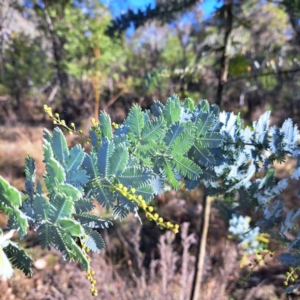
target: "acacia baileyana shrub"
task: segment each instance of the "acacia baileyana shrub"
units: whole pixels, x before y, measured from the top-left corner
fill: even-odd
[[[211,105],[205,100],[194,106],[194,102],[188,98],[181,102],[175,94],[164,104],[156,100],[149,110],[142,111],[136,104],[132,107],[127,118],[122,125],[112,124],[109,116],[104,112],[100,113],[99,122],[94,120],[89,132],[90,136],[91,149],[88,154],[80,144],[69,149],[62,131],[57,126],[51,135],[45,128],[43,139],[44,162],[47,168],[43,178],[46,187],[44,191],[40,182],[36,180],[34,159],[27,157],[25,163],[26,182],[24,191],[19,192],[0,176],[0,209],[9,216],[7,228],[17,232],[22,240],[28,230],[36,230],[41,247],[50,249],[52,246],[61,251],[66,259],[79,261],[88,273],[92,293],[96,295],[94,272],[90,266],[89,249],[98,253],[106,247],[98,229],[112,227],[114,219],[123,220],[132,211],[138,218],[138,213],[143,212],[161,228],[169,229],[175,233],[179,231],[179,226],[161,218],[148,203],[156,195],[162,195],[167,184],[176,190],[180,188],[194,189],[202,182],[205,186],[207,195],[225,199],[224,204],[234,211],[247,208],[263,212],[263,216],[256,224],[262,233],[267,233],[287,246],[287,252],[280,255],[282,262],[295,268],[300,267],[298,250],[300,234],[293,240],[289,240],[284,236],[288,232],[297,230],[296,220],[300,215],[300,209],[292,210],[282,219],[284,204],[278,197],[291,181],[300,179],[300,153],[298,143],[299,133],[297,127],[290,119],[286,120],[280,129],[275,126],[269,128],[269,112],[264,113],[251,127],[244,127],[241,118],[233,113],[219,112],[217,105]],[[24,271],[26,275],[32,274],[31,265],[32,259],[11,240],[11,231],[0,238],[0,275],[4,279],[12,275],[12,269],[10,264]],[[293,157],[298,161],[290,177],[275,182],[274,161],[284,162],[286,156]],[[112,213],[112,219],[105,219],[90,212],[94,209],[93,198]],[[45,110],[55,123],[71,133],[76,132],[74,123],[69,127],[45,105]]]

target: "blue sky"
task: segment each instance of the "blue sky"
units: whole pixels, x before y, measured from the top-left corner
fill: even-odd
[[[143,10],[150,4],[153,8],[155,4],[155,0],[125,0],[107,0],[105,1],[107,4],[107,1],[112,8],[114,16],[119,16],[122,12],[126,12],[128,8],[135,10],[139,9]],[[202,3],[202,8],[204,12],[204,18],[205,18],[209,17],[211,13],[215,10],[215,6],[220,6],[220,4],[218,0],[205,0],[203,4]]]

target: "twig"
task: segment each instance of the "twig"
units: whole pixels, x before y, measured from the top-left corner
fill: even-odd
[[[109,107],[115,102],[119,99],[118,98],[127,90],[124,88],[112,98],[110,100],[103,108],[103,110],[105,110]]]

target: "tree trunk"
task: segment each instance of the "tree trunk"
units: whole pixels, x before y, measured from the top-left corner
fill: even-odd
[[[226,3],[228,4],[224,4],[225,12],[225,33],[224,37],[223,50],[220,62],[220,70],[218,78],[218,84],[216,100],[216,104],[221,107],[222,101],[222,96],[224,84],[225,84],[227,80],[228,70],[228,61],[229,61],[227,52],[230,45],[230,36],[232,29],[233,24],[232,5],[232,0],[230,0]]]
[[[202,218],[202,219],[197,247],[195,271],[190,300],[200,300],[201,294],[201,284],[203,273],[204,262],[205,256],[205,251],[207,240],[207,236],[208,232],[209,222],[211,203],[211,197],[206,197],[204,193],[203,203]]]

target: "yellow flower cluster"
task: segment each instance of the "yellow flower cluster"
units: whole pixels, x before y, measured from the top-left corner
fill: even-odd
[[[283,282],[283,285],[286,286],[290,283],[288,282],[291,281],[292,283],[296,281],[299,277],[298,273],[297,275],[297,270],[298,272],[300,268],[296,268],[296,269],[292,267],[289,267],[289,271],[285,273],[286,281]]]
[[[121,184],[120,183],[115,185],[114,189],[120,193],[130,201],[134,201],[139,207],[145,211],[145,214],[148,220],[156,222],[160,229],[167,229],[171,230],[175,234],[179,232],[179,225],[177,224],[173,224],[170,222],[165,222],[162,217],[160,217],[157,213],[153,213],[154,209],[152,206],[147,205],[146,201],[143,199],[142,195],[136,195],[136,189],[134,188],[129,189]]]
[[[95,271],[91,268],[88,269],[86,278],[90,281],[90,289],[91,293],[93,296],[97,296],[98,292],[98,291],[95,287],[96,281],[93,276],[95,275]],[[91,251],[90,250],[83,242],[81,247],[83,252],[85,256],[89,263],[91,260],[87,253]],[[84,238],[87,238],[88,236],[89,235],[85,235]]]
[[[70,135],[76,134],[80,136],[84,135],[82,130],[76,131],[75,125],[73,122],[69,125],[71,126],[67,126],[65,120],[61,120],[59,114],[57,113],[52,114],[52,108],[47,106],[45,103],[44,108],[44,110],[52,120],[54,125],[58,125],[63,127],[64,130],[68,132],[69,136]],[[83,145],[84,141],[81,140],[80,143],[81,144]],[[88,144],[90,143],[88,140],[84,143]]]
[[[119,125],[114,122],[112,122],[112,125],[114,129],[118,129],[119,127]]]
[[[90,120],[92,124],[94,127],[98,126],[99,122],[96,121],[95,118],[91,118]]]

